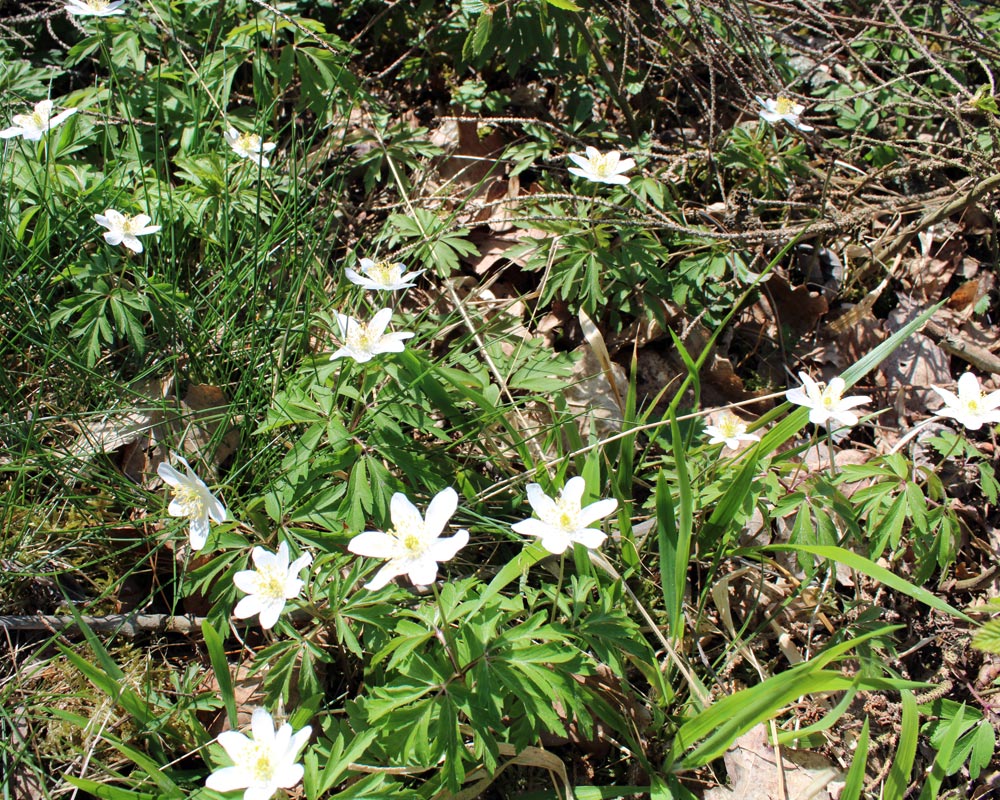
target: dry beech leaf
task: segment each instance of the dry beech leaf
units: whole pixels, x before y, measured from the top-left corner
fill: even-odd
[[[821,754],[781,748],[781,777],[778,773],[779,768],[777,753],[767,740],[767,728],[763,725],[758,725],[739,738],[723,757],[730,780],[730,787],[718,787],[708,790],[704,795],[704,800],[785,800],[790,797],[796,800],[838,800],[843,786],[843,773]]]
[[[799,334],[803,334],[815,329],[819,321],[830,309],[826,298],[804,286],[791,287],[786,279],[779,275],[773,275],[765,284],[773,305],[774,312],[777,316],[776,325],[781,326],[788,326]]]
[[[900,403],[907,416],[942,407],[942,400],[929,386],[946,384],[951,380],[950,359],[947,353],[923,333],[915,333],[905,340],[882,363],[879,368],[886,381],[886,387],[889,391],[900,395]],[[885,324],[888,331],[894,332],[902,328],[923,311],[923,307],[906,296],[900,298],[900,304],[889,316]]]
[[[263,705],[265,696],[263,684],[266,670],[259,670],[251,675],[251,667],[242,663],[237,665],[233,677],[233,690],[236,704],[238,729],[249,726],[254,709]],[[213,713],[203,712],[207,715],[211,714],[206,723],[206,728],[213,737],[230,728],[226,711],[222,708]],[[220,689],[214,672],[208,671],[198,689],[197,694],[205,694],[218,697]]]
[[[223,391],[218,387],[207,384],[190,384],[181,403],[185,416],[190,418],[192,422],[188,434],[185,438],[185,450],[203,456],[207,453],[209,445],[215,436],[221,423],[228,419],[228,401]],[[215,464],[221,464],[239,447],[240,435],[238,429],[232,428],[219,438],[214,453]]]
[[[625,411],[625,403],[616,381],[616,377],[611,359],[603,336],[598,328],[583,308],[578,311],[578,317],[584,337],[592,350],[611,390],[614,398],[623,416]]]
[[[76,458],[88,458],[99,454],[112,452],[144,436],[148,437],[155,423],[159,420],[164,398],[168,396],[173,380],[149,379],[133,384],[122,395],[128,399],[127,404],[103,414],[91,416],[75,424],[79,434],[69,448],[70,455]]]
[[[578,424],[585,435],[593,423],[599,437],[620,432],[623,418],[621,399],[628,390],[628,380],[624,370],[619,364],[609,361],[606,368],[600,363],[592,348],[582,344],[576,351],[583,354],[574,366],[570,384],[564,392],[569,409],[579,413]],[[613,389],[611,381],[615,384]]]

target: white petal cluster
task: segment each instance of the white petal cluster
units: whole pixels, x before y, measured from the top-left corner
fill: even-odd
[[[64,7],[67,13],[74,16],[90,16],[105,17],[122,15],[126,12],[121,8],[126,0],[67,0]]]
[[[143,244],[137,237],[152,234],[161,230],[161,226],[157,225],[150,226],[151,216],[144,214],[133,215],[124,214],[113,209],[106,209],[104,214],[95,214],[94,219],[100,225],[108,229],[103,235],[106,242],[114,246],[121,244],[135,253],[143,252]]]
[[[789,125],[803,132],[811,132],[815,128],[800,121],[800,115],[804,112],[805,107],[784,96],[779,96],[774,99],[766,99],[756,96],[756,100],[763,107],[759,112],[760,118],[773,125],[783,121]]]
[[[803,385],[786,392],[786,399],[794,404],[810,408],[809,421],[818,425],[825,425],[829,428],[832,421],[848,427],[855,426],[859,418],[852,408],[869,403],[870,399],[864,396],[853,396],[843,397],[843,393],[846,388],[846,382],[839,376],[832,379],[823,390],[806,372],[800,372],[799,377]]]
[[[544,548],[554,554],[562,554],[575,542],[591,549],[599,547],[606,538],[606,534],[589,526],[614,512],[617,507],[617,499],[603,499],[583,507],[581,502],[585,488],[585,480],[577,475],[566,483],[558,498],[549,497],[536,482],[527,485],[526,489],[528,500],[538,517],[515,523],[511,528],[517,533],[539,537]]]
[[[54,105],[51,100],[42,100],[35,104],[33,111],[29,114],[17,114],[12,117],[13,126],[0,131],[0,139],[8,139],[19,136],[28,141],[39,141],[46,132],[62,122],[75,113],[77,109],[73,108],[67,109],[53,116],[52,113]]]
[[[308,725],[293,734],[291,726],[285,722],[275,731],[273,718],[265,709],[259,708],[253,712],[251,720],[252,738],[235,731],[225,731],[218,736],[218,741],[234,764],[215,771],[206,779],[206,787],[219,792],[226,792],[244,789],[243,800],[269,800],[278,789],[291,789],[303,779],[304,767],[296,762],[299,754],[310,738],[313,729]]]
[[[289,550],[286,542],[281,542],[275,554],[261,547],[255,547],[251,554],[256,569],[244,570],[236,573],[232,578],[236,587],[247,594],[237,605],[233,612],[235,617],[244,619],[259,613],[259,621],[262,628],[269,629],[275,625],[288,600],[296,598],[305,584],[298,576],[302,569],[312,563],[312,555],[307,552],[289,564]]]
[[[425,518],[403,493],[395,493],[390,500],[390,516],[393,527],[389,532],[366,531],[354,537],[347,546],[351,553],[364,556],[384,559],[388,561],[364,587],[373,591],[383,587],[396,577],[406,574],[414,585],[430,585],[436,580],[438,564],[449,561],[469,542],[469,531],[460,530],[450,537],[442,538],[441,534],[457,508],[458,496],[456,491],[449,487],[439,493],[430,501]]]
[[[231,127],[225,132],[224,137],[234,152],[241,158],[247,159],[266,169],[272,164],[266,155],[276,148],[276,144],[269,142],[265,143],[259,134],[243,132]]]
[[[190,521],[190,545],[193,551],[201,551],[207,540],[210,526],[209,519],[219,523],[225,522],[227,518],[226,508],[212,493],[204,482],[196,475],[187,461],[181,456],[172,453],[172,459],[179,461],[185,470],[185,475],[166,462],[161,462],[157,469],[157,473],[172,490],[173,496],[168,507],[168,513],[175,517],[187,517]]]
[[[953,418],[970,430],[978,430],[985,424],[1000,424],[1000,391],[994,391],[984,396],[978,379],[972,372],[965,372],[958,381],[958,394],[936,386],[930,386],[945,402],[945,407],[938,412],[940,416]]]
[[[586,156],[578,154],[569,154],[568,158],[577,165],[567,170],[572,174],[590,181],[608,184],[626,185],[630,180],[623,174],[636,166],[635,161],[631,158],[622,159],[619,151],[613,151],[603,154],[592,146],[587,146],[586,151]]]
[[[710,445],[724,443],[726,448],[733,450],[739,450],[741,442],[754,441],[759,441],[760,437],[755,434],[747,433],[747,424],[733,413],[727,411],[720,418],[715,425],[707,425],[704,432],[710,437],[708,442]]]
[[[407,273],[403,264],[386,260],[378,262],[363,257],[360,261],[361,273],[349,268],[345,268],[345,275],[351,283],[373,291],[396,291],[409,288],[415,285],[415,280],[424,270]]]
[[[364,363],[381,354],[403,352],[405,348],[404,341],[414,336],[413,332],[402,332],[384,333],[392,317],[392,308],[383,308],[377,312],[367,324],[346,314],[336,313],[336,317],[344,344],[330,356],[330,361],[345,357],[349,357],[360,363]]]

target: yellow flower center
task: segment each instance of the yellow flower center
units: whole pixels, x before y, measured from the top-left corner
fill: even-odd
[[[777,114],[784,115],[794,113],[795,103],[792,99],[783,96],[779,96],[775,102],[775,110]]]
[[[124,220],[122,229],[125,234],[132,235],[136,234],[143,226],[136,224],[135,219],[136,219],[133,215],[123,214]]]
[[[46,128],[48,124],[48,120],[47,116],[44,116],[37,111],[35,111],[29,116],[37,129],[42,129]]]
[[[966,398],[966,408],[969,413],[977,416],[980,412],[980,398]]]
[[[261,744],[256,746],[251,765],[251,771],[256,781],[263,783],[271,782],[274,772],[274,765],[271,760],[270,754],[267,748]]]
[[[261,139],[259,135],[245,132],[240,134],[237,140],[237,146],[242,152],[253,153],[258,153],[261,149]]]
[[[401,276],[401,271],[398,264],[385,260],[375,264],[367,270],[368,276],[377,282],[384,285],[389,285],[398,281]]]
[[[348,347],[354,351],[363,352],[367,352],[371,350],[373,343],[373,338],[370,333],[367,325],[363,323],[359,323],[350,327],[346,336],[346,342]]]
[[[262,569],[258,569],[258,594],[259,594],[271,599],[284,599],[284,575],[272,567],[266,567]]]
[[[610,168],[608,154],[600,154],[591,159],[590,165],[592,172],[599,176],[604,177],[608,175]]]
[[[744,432],[744,427],[741,421],[735,415],[727,414],[719,421],[718,426],[719,430],[723,437],[728,439],[739,435]]]
[[[204,501],[201,494],[194,488],[183,484],[172,488],[172,493],[186,516],[196,518],[204,515]]]

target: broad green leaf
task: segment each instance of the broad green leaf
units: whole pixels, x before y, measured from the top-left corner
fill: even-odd
[[[964,703],[947,728],[938,747],[932,766],[919,796],[919,800],[936,800],[941,785],[948,774],[949,762],[959,736],[963,730]]]

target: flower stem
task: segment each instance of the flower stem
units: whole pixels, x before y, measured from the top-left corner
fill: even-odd
[[[560,557],[558,578],[555,592],[553,596],[553,602],[550,620],[551,623],[555,623],[558,612],[558,599],[561,593],[561,588],[563,583],[566,557],[565,551]]]
[[[458,662],[451,642],[448,635],[449,625],[439,591],[436,583],[432,583],[431,588],[437,603],[441,621],[441,626],[435,626],[435,634],[443,646],[456,673],[461,673],[461,668]]]

